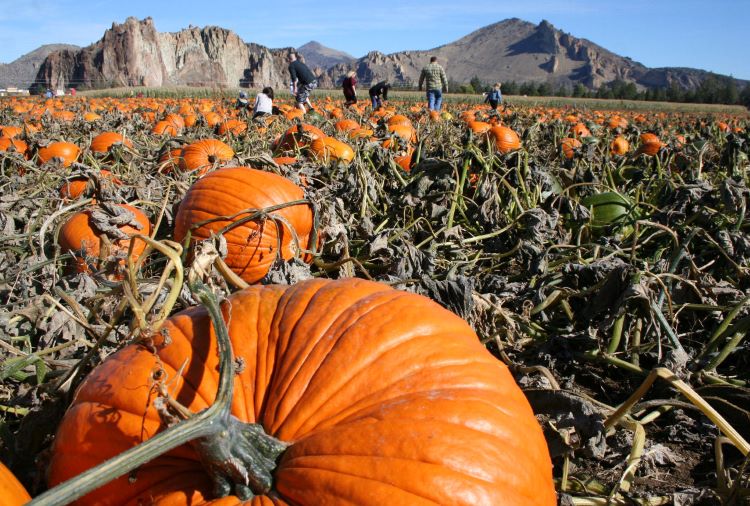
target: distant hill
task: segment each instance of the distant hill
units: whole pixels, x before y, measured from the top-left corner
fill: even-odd
[[[271,49],[258,44],[245,42],[235,32],[219,27],[190,27],[174,33],[158,32],[152,19],[128,18],[123,24],[113,23],[100,40],[84,48],[46,46],[18,60],[13,65],[36,52],[36,59],[49,52],[35,79],[55,88],[66,87],[151,86],[184,85],[228,87],[287,87],[289,76],[286,70],[290,53],[302,54],[310,67],[316,70],[321,88],[339,86],[346,72],[354,68],[361,86],[384,78],[395,85],[416,87],[422,68],[434,54],[445,68],[449,78],[456,83],[467,83],[476,77],[485,83],[514,81],[543,83],[571,88],[582,85],[592,90],[615,81],[634,84],[640,90],[676,87],[685,91],[694,91],[710,79],[731,81],[731,77],[714,74],[703,70],[677,67],[649,68],[629,58],[618,55],[592,42],[561,31],[546,21],[535,24],[515,18],[488,25],[457,40],[429,50],[403,51],[389,54],[373,51],[357,59],[344,52],[326,47],[314,41],[297,48]],[[738,89],[746,87],[749,81],[735,80]],[[15,83],[30,82],[34,79],[13,77]],[[34,67],[30,62],[27,68],[30,74]]]
[[[514,17],[482,28],[455,41],[429,50],[403,51],[386,55],[374,50],[355,62],[360,79],[366,82],[386,79],[397,84],[417,84],[422,66],[428,63],[430,56],[437,56],[450,78],[460,83],[469,81],[475,76],[485,83],[509,81],[524,82],[547,82],[556,86],[565,85],[572,87],[579,83],[591,89],[615,80],[635,83],[640,89],[666,87],[674,84],[684,90],[694,90],[708,77],[717,75],[702,70],[683,68],[649,68],[629,58],[618,55],[588,40],[575,37],[555,28],[550,22],[543,21],[537,25]],[[340,81],[345,66],[338,65],[328,70],[329,77],[334,81]],[[749,82],[737,80],[741,87]]]
[[[304,56],[306,64],[311,68],[319,67],[326,70],[338,64],[350,65],[357,59],[345,52],[329,48],[316,41],[311,41],[304,45],[297,48],[297,52]]]
[[[22,56],[10,63],[0,63],[0,87],[5,88],[14,86],[20,88],[29,88],[35,80],[40,67],[49,54],[61,50],[79,50],[79,46],[67,44],[48,44],[40,47]]]

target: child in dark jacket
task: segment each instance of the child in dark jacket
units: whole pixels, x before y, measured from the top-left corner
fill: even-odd
[[[495,83],[492,90],[487,93],[485,101],[489,103],[492,109],[493,110],[497,110],[498,105],[502,104],[501,83]]]

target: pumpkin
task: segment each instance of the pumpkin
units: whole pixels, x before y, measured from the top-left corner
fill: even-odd
[[[416,131],[411,124],[396,123],[394,124],[388,124],[387,127],[388,132],[393,134],[408,142],[417,142],[417,136]]]
[[[185,171],[197,171],[200,176],[221,163],[232,159],[235,153],[232,148],[222,141],[215,139],[199,140],[183,148],[179,161],[180,168]]]
[[[617,136],[610,144],[610,149],[612,154],[620,156],[627,154],[629,150],[629,143],[625,137],[621,136]]]
[[[83,252],[88,259],[98,259],[101,252],[102,242],[101,233],[94,227],[91,216],[92,208],[71,215],[59,230],[58,243],[63,252]],[[127,224],[116,227],[122,232],[129,236],[138,233],[148,236],[151,232],[151,225],[147,216],[140,210],[128,204],[116,204],[116,206],[127,210],[133,213],[135,220],[140,224],[140,228]],[[110,239],[111,245],[110,256],[126,256],[130,243],[130,239]],[[86,258],[77,258],[76,270],[80,272],[86,272],[97,265],[97,262],[89,263]],[[132,258],[137,259],[144,250],[146,245],[143,241],[137,241],[133,246]]]
[[[54,142],[38,150],[38,159],[40,164],[44,164],[54,159],[60,159],[63,166],[68,167],[77,160],[80,153],[80,150],[77,145],[69,142],[59,142]]]
[[[305,116],[305,112],[300,109],[296,108],[292,109],[290,109],[290,110],[283,113],[284,117],[288,120],[292,121],[296,119],[301,119]]]
[[[86,122],[94,122],[99,120],[102,119],[102,116],[94,112],[88,112],[84,113],[83,118]]]
[[[208,111],[203,115],[206,125],[212,128],[219,124],[222,119],[221,115],[214,111]]]
[[[200,222],[223,216],[231,216],[249,209],[260,209],[302,199],[304,195],[302,189],[282,176],[246,167],[227,167],[209,173],[195,183],[188,191],[180,205],[175,218],[174,238],[181,243],[191,228],[194,241],[206,239],[234,221],[248,216],[248,212],[230,219],[223,219],[193,227]],[[273,211],[272,215],[283,219],[276,221],[269,217],[252,220],[223,232],[229,248],[225,263],[247,283],[256,283],[262,279],[278,256],[289,259],[294,257],[298,247],[307,250],[313,225],[313,218],[310,205],[300,204]],[[289,225],[295,230],[299,245],[295,244]]]
[[[287,131],[274,141],[272,148],[275,151],[283,151],[307,147],[310,141],[314,139],[327,136],[320,129],[312,125],[302,123],[291,127]]]
[[[352,119],[343,119],[336,122],[334,126],[336,131],[343,132],[349,132],[354,131],[361,128],[359,123]]]
[[[491,129],[492,125],[486,122],[481,121],[477,121],[472,119],[472,120],[467,121],[467,127],[471,130],[474,135],[478,135],[485,134]]]
[[[247,131],[247,124],[243,121],[235,119],[230,119],[223,122],[217,126],[217,133],[220,135],[226,135],[228,134],[237,136]]]
[[[562,139],[561,144],[561,148],[564,155],[566,159],[572,159],[575,155],[582,147],[582,143],[577,138],[571,137],[566,138]]]
[[[637,149],[637,154],[645,154],[649,156],[655,156],[663,146],[662,142],[660,140],[655,134],[651,133],[644,133],[640,135],[640,140],[641,144],[638,150]]]
[[[634,207],[632,202],[625,196],[617,192],[610,191],[598,193],[584,197],[581,201],[582,205],[590,209],[592,213],[592,217],[591,222],[593,227],[598,228],[624,220],[634,213]]]
[[[623,129],[627,128],[629,122],[624,118],[620,116],[612,116],[609,120],[608,127],[613,130],[618,128]]]
[[[62,185],[59,191],[60,197],[64,199],[77,199],[93,186],[92,180],[85,176],[75,177]],[[108,179],[113,184],[118,186],[122,184],[122,181],[112,175],[110,171],[103,169],[100,172],[99,177]]]
[[[166,115],[163,121],[165,121],[170,124],[174,126],[177,131],[181,131],[185,126],[184,118],[179,114],[175,113],[171,113]]]
[[[19,506],[25,504],[32,499],[24,487],[5,465],[0,462],[0,499],[5,506]]]
[[[16,126],[2,126],[0,129],[0,136],[2,137],[13,138],[18,136],[23,133],[23,128]]]
[[[0,152],[6,152],[4,151],[14,150],[22,155],[26,156],[28,149],[28,145],[23,140],[16,138],[4,137],[0,137]]]
[[[163,149],[159,157],[157,168],[157,170],[161,173],[167,174],[172,172],[180,166],[180,164],[183,148],[179,147],[175,148],[167,148]]]
[[[271,492],[242,503],[256,506],[312,504],[405,505],[443,504],[553,506],[556,502],[550,458],[542,432],[527,401],[505,365],[489,354],[467,322],[425,297],[393,289],[380,283],[351,278],[334,281],[316,278],[289,286],[253,286],[231,295],[222,307],[236,359],[245,365],[236,371],[232,415],[242,421],[261,424],[265,432],[290,444],[277,461]],[[170,395],[195,413],[207,408],[216,395],[218,357],[215,334],[205,309],[196,306],[170,318],[154,341],[154,349],[133,343],[108,358],[84,380],[58,429],[49,466],[49,485],[55,485],[154,435],[162,426],[153,404],[156,371],[164,370]],[[184,445],[81,498],[80,504],[239,505],[238,498],[211,499],[212,484],[192,446]]]
[[[578,123],[571,128],[571,136],[578,138],[588,137],[591,136],[591,133],[584,123]]]
[[[347,164],[351,162],[355,155],[353,149],[347,144],[335,138],[326,136],[321,138],[314,139],[311,143],[309,149],[314,158],[327,163],[331,160]]]
[[[374,133],[372,129],[361,127],[363,128],[358,128],[347,133],[350,139],[368,139],[372,137]]]
[[[394,155],[394,160],[404,171],[409,172],[413,164],[413,159],[414,149],[412,146],[408,146],[406,150],[402,154]]]
[[[411,120],[407,117],[403,115],[399,114],[395,114],[389,118],[388,117],[387,124],[390,125],[400,125],[413,126]]]
[[[133,147],[132,142],[121,134],[114,132],[103,132],[92,139],[90,146],[90,150],[95,153],[107,153],[116,145],[123,145],[129,148]]]
[[[180,131],[174,124],[164,120],[161,120],[156,123],[153,128],[152,131],[153,134],[161,136],[165,135],[170,136],[175,136],[179,135]]]
[[[504,154],[521,148],[520,139],[514,130],[504,126],[498,125],[493,127],[489,131],[489,138],[499,152]]]
[[[290,165],[295,163],[299,160],[296,157],[282,156],[278,157],[274,157],[273,159],[277,164],[282,166],[285,165]]]

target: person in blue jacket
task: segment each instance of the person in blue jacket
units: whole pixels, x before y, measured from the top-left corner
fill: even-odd
[[[501,83],[497,82],[499,83],[495,83],[491,91],[486,94],[485,102],[488,102],[493,110],[497,110],[497,107],[502,104]]]

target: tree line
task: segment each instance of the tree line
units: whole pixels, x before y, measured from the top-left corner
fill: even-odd
[[[750,108],[750,84],[740,90],[734,78],[711,75],[704,80],[699,87],[693,90],[684,90],[674,83],[669,87],[639,90],[634,83],[621,80],[614,80],[596,89],[591,89],[579,83],[572,87],[565,85],[556,85],[548,83],[506,81],[502,83],[502,93],[508,95],[549,96],[654,101],[740,105]],[[490,90],[492,84],[483,82],[476,76],[468,83],[460,83],[450,80],[448,87],[449,91],[461,93],[482,93]]]

